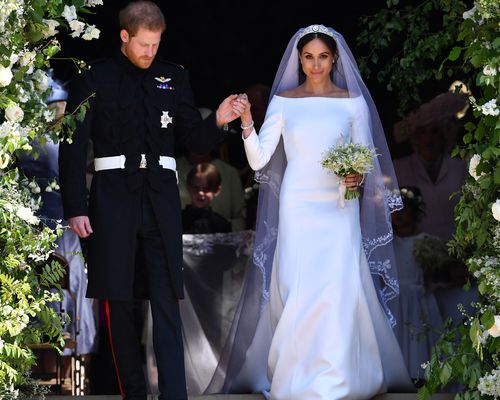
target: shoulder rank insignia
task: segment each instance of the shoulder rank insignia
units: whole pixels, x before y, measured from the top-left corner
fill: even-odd
[[[161,84],[157,85],[157,88],[165,90],[175,90],[175,88],[167,83],[171,81],[171,78],[167,78],[162,76],[153,78]]]

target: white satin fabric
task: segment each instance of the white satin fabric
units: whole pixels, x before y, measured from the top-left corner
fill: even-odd
[[[253,169],[258,170],[268,162],[282,135],[288,163],[281,188],[280,199],[278,241],[272,273],[269,309],[273,336],[269,351],[268,365],[271,388],[270,396],[273,400],[358,399],[370,398],[391,385],[407,389],[411,386],[397,342],[378,301],[362,246],[358,200],[345,200],[345,207],[339,207],[339,179],[320,165],[323,153],[341,137],[359,143],[367,143],[367,106],[362,98],[326,98],[322,97],[288,98],[274,96],[269,105],[266,120],[258,136],[254,130],[244,143],[249,163]]]

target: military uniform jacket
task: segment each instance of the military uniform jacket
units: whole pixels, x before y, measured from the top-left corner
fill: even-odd
[[[217,142],[223,140],[223,132],[217,128],[214,115],[203,121],[194,103],[187,71],[178,65],[157,60],[147,69],[136,68],[121,52],[95,63],[71,84],[67,108],[70,112],[91,95],[89,107],[83,121],[78,122],[70,143],[65,142],[60,145],[59,162],[61,186],[65,218],[88,215],[93,231],[88,240],[88,297],[127,300],[137,297],[147,298],[147,288],[137,283],[143,280],[146,269],[142,267],[141,249],[137,248],[136,232],[141,216],[143,196],[149,196],[158,224],[168,262],[174,297],[183,298],[182,257],[182,227],[180,202],[175,171],[161,168],[158,162],[159,156],[174,156],[174,150],[179,143],[191,151],[201,153],[210,151]],[[89,197],[86,188],[87,147],[91,138],[95,157],[126,155],[125,169],[104,170],[94,173]],[[140,153],[146,154],[148,169],[139,169]]]

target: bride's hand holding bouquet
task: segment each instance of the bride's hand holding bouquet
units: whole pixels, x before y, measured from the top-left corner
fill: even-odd
[[[338,176],[340,181],[339,188],[339,206],[343,208],[345,205],[345,200],[349,200],[359,198],[361,194],[355,189],[363,181],[359,182],[358,177],[370,172],[373,168],[373,163],[374,159],[377,155],[375,151],[363,145],[356,143],[348,143],[341,139],[337,144],[326,151],[320,164],[326,169],[334,173]]]

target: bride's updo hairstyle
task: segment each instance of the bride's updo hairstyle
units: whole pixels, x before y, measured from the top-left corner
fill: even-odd
[[[307,34],[300,38],[297,42],[297,49],[301,55],[304,46],[311,41],[315,39],[319,39],[327,46],[334,56],[336,55],[337,51],[337,45],[333,37],[326,34],[320,33],[311,33]]]
[[[332,36],[323,33],[317,32],[312,32],[314,33],[309,33],[301,37],[297,42],[297,49],[300,56],[305,45],[311,41],[315,39],[320,39],[328,48],[336,60],[338,56],[337,49],[337,44],[335,40]],[[299,85],[303,83],[306,77],[299,62]],[[335,64],[331,72],[331,77],[333,81],[333,75],[336,64]]]

